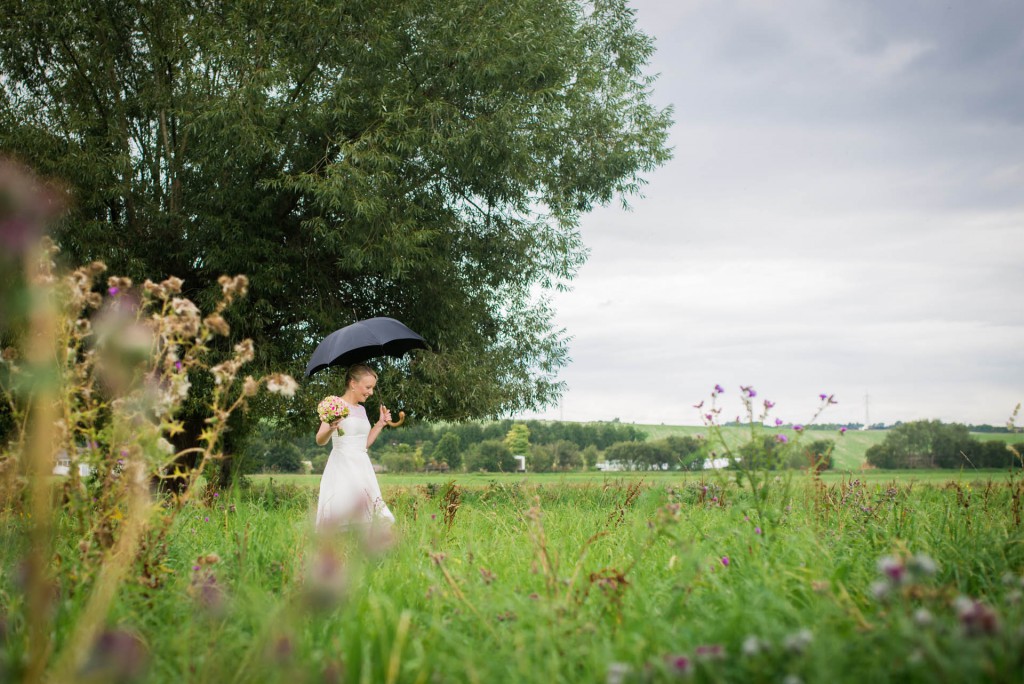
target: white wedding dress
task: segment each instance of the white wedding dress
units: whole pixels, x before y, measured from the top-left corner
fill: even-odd
[[[350,526],[383,522],[392,523],[396,519],[382,499],[380,488],[368,455],[366,441],[371,428],[365,409],[362,405],[349,406],[349,415],[341,421],[340,426],[344,434],[340,436],[335,432],[332,436],[332,449],[322,477],[319,494],[316,526],[318,530],[346,528]]]

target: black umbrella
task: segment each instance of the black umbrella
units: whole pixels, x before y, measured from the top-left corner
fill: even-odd
[[[347,366],[380,356],[400,357],[412,349],[427,348],[427,344],[422,337],[397,320],[385,317],[378,317],[360,321],[335,331],[329,335],[318,345],[306,367],[305,373],[308,378],[318,371],[331,366]]]

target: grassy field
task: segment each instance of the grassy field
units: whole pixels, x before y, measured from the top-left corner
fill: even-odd
[[[469,473],[427,474],[421,473],[381,474],[377,477],[384,491],[419,486],[442,486],[451,481],[464,488],[475,489],[497,486],[526,486],[549,487],[572,486],[626,486],[637,481],[660,486],[683,486],[687,483],[700,482],[716,482],[733,479],[732,475],[723,471],[696,473],[651,471],[647,472],[618,472],[610,473],[594,472],[527,474]],[[875,484],[895,483],[905,486],[917,484],[944,485],[950,482],[967,483],[981,483],[990,481],[1004,483],[1022,474],[999,470],[907,470],[891,471],[871,469],[862,471],[834,471],[823,473],[820,479],[830,485],[856,479],[863,482]],[[316,488],[320,482],[320,475],[259,474],[247,476],[256,487],[265,486],[270,482]],[[796,483],[811,479],[805,473],[794,475]]]
[[[887,473],[822,480],[767,478],[763,489],[664,474],[458,477],[452,486],[441,477],[389,476],[381,479],[397,520],[394,539],[376,534],[316,537],[311,529],[316,477],[254,478],[250,488],[187,504],[162,534],[151,533],[105,621],[113,636],[98,641],[75,681],[214,682],[530,682],[556,683],[703,682],[1019,682],[1024,662],[1024,531],[1021,524],[1022,478],[1008,474]],[[23,517],[7,513],[0,528],[0,681],[21,681],[28,646],[26,605],[19,592],[17,569],[26,551]],[[54,640],[57,653],[86,614],[88,590],[100,568],[88,565],[75,519],[60,517],[58,535]]]
[[[870,446],[881,443],[887,433],[881,430],[861,431],[847,431],[843,436],[834,431],[809,430],[801,439],[808,441],[827,439],[835,442],[833,457],[836,468],[857,469],[865,462],[864,454]],[[647,434],[650,441],[672,436],[693,436],[700,435],[707,436],[707,427],[699,426],[636,425]],[[722,433],[730,447],[736,447],[750,440],[750,429],[745,427],[723,427]],[[798,435],[793,431],[788,429],[770,430],[770,434],[784,434],[792,440]]]

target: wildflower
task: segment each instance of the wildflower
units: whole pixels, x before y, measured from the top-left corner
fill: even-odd
[[[251,362],[255,358],[254,345],[252,339],[246,339],[235,345],[234,349],[238,362],[245,363]]]
[[[208,554],[198,558],[193,570],[189,592],[198,607],[207,614],[213,617],[220,617],[226,610],[226,594],[211,566],[220,560],[216,554]]]
[[[5,158],[0,158],[0,245],[3,255],[23,253],[39,238],[48,222],[61,214],[64,203],[59,189],[36,176],[29,168]]]
[[[86,662],[79,673],[84,680],[93,681],[124,681],[141,680],[147,668],[149,656],[147,648],[139,637],[125,629],[115,629],[102,632],[94,644]]]
[[[755,527],[754,531],[756,535],[761,535],[762,533],[762,529],[758,526],[756,527]]]
[[[721,558],[721,562],[723,566],[728,567],[730,564],[730,560],[728,556],[724,556]]]
[[[695,656],[698,658],[713,660],[723,659],[725,656],[725,651],[722,645],[718,644],[698,645],[695,650]]]
[[[679,675],[690,675],[692,668],[692,664],[690,659],[684,655],[670,655],[665,655],[665,661],[666,665],[672,674]]]
[[[823,401],[827,399],[827,395],[823,393],[821,394],[819,394],[819,398]]]
[[[112,287],[108,288],[108,295],[112,296],[116,296],[119,292],[119,288],[115,287]]]
[[[793,426],[793,430],[799,433],[803,431],[805,429],[803,425],[801,424],[797,424]]]
[[[299,387],[297,382],[289,375],[282,373],[276,373],[269,376],[267,383],[267,388],[270,392],[290,397],[294,396]]]
[[[839,428],[839,431],[840,435],[845,435],[848,429],[846,426],[843,426]]]
[[[777,442],[784,444],[788,442],[789,441],[787,436],[782,434],[777,434],[776,437]]]
[[[776,418],[774,422],[776,427],[779,427],[783,425],[783,421],[779,418]]]
[[[926,608],[922,607],[916,610],[913,615],[913,619],[916,624],[921,627],[926,627],[932,624],[934,620],[932,615]]]
[[[879,601],[885,600],[888,596],[893,586],[888,581],[876,580],[870,586],[870,591],[874,598]]]
[[[900,560],[892,556],[883,556],[878,561],[877,565],[878,571],[892,583],[895,585],[901,584],[905,577],[906,568]]]
[[[745,656],[750,657],[756,656],[767,649],[769,644],[755,636],[749,635],[744,640],[741,647],[741,651]]]
[[[785,637],[784,644],[786,649],[797,654],[804,653],[813,641],[813,634],[808,628],[804,628],[796,632]]]
[[[230,327],[224,318],[219,314],[216,313],[209,316],[203,321],[204,325],[215,333],[222,336],[228,336],[230,333]]]
[[[608,665],[606,673],[606,684],[624,684],[631,669],[628,664],[620,662],[613,662]]]
[[[923,553],[916,553],[906,564],[907,570],[914,576],[918,578],[929,577],[934,576],[938,570],[937,565],[931,557]]]
[[[271,642],[268,649],[267,654],[268,659],[279,664],[284,664],[291,660],[294,652],[294,646],[291,638],[286,635],[280,635]]]
[[[160,283],[160,287],[170,293],[176,294],[181,292],[184,281],[178,277],[172,276]]]
[[[243,382],[242,393],[243,396],[250,397],[254,396],[258,392],[259,382],[251,376],[247,376]]]
[[[720,394],[724,393],[724,389],[720,384],[716,384],[714,388],[714,393],[716,394]]]
[[[347,574],[341,558],[334,550],[328,547],[319,548],[308,569],[304,589],[307,601],[310,606],[317,608],[330,608],[338,604],[346,596],[349,583]]]
[[[249,283],[248,278],[244,275],[238,275],[233,278],[223,274],[218,280],[226,300],[229,304],[236,296],[245,296],[247,293],[247,288]]]
[[[766,410],[769,410],[775,407],[775,402],[770,401],[766,399],[765,401],[764,399],[764,406]]]
[[[994,634],[999,631],[999,623],[998,616],[993,609],[981,602],[967,597],[962,596],[957,598],[954,604],[962,627],[968,635]]]

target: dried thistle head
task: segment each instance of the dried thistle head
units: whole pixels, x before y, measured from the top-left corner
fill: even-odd
[[[267,379],[267,390],[273,393],[289,397],[294,396],[299,387],[298,383],[288,374],[280,373],[273,373]]]
[[[255,353],[253,341],[250,339],[245,339],[238,343],[234,348],[236,360],[241,364],[251,362],[255,357]]]
[[[251,376],[246,376],[243,382],[242,393],[244,397],[251,397],[256,395],[259,389],[259,382]]]
[[[247,295],[249,281],[245,275],[239,275],[232,277],[223,274],[218,280],[222,288],[225,306],[231,304],[236,298],[240,298]]]
[[[224,318],[220,314],[216,313],[207,317],[203,322],[204,326],[214,333],[225,337],[229,335],[230,331],[230,327]]]

